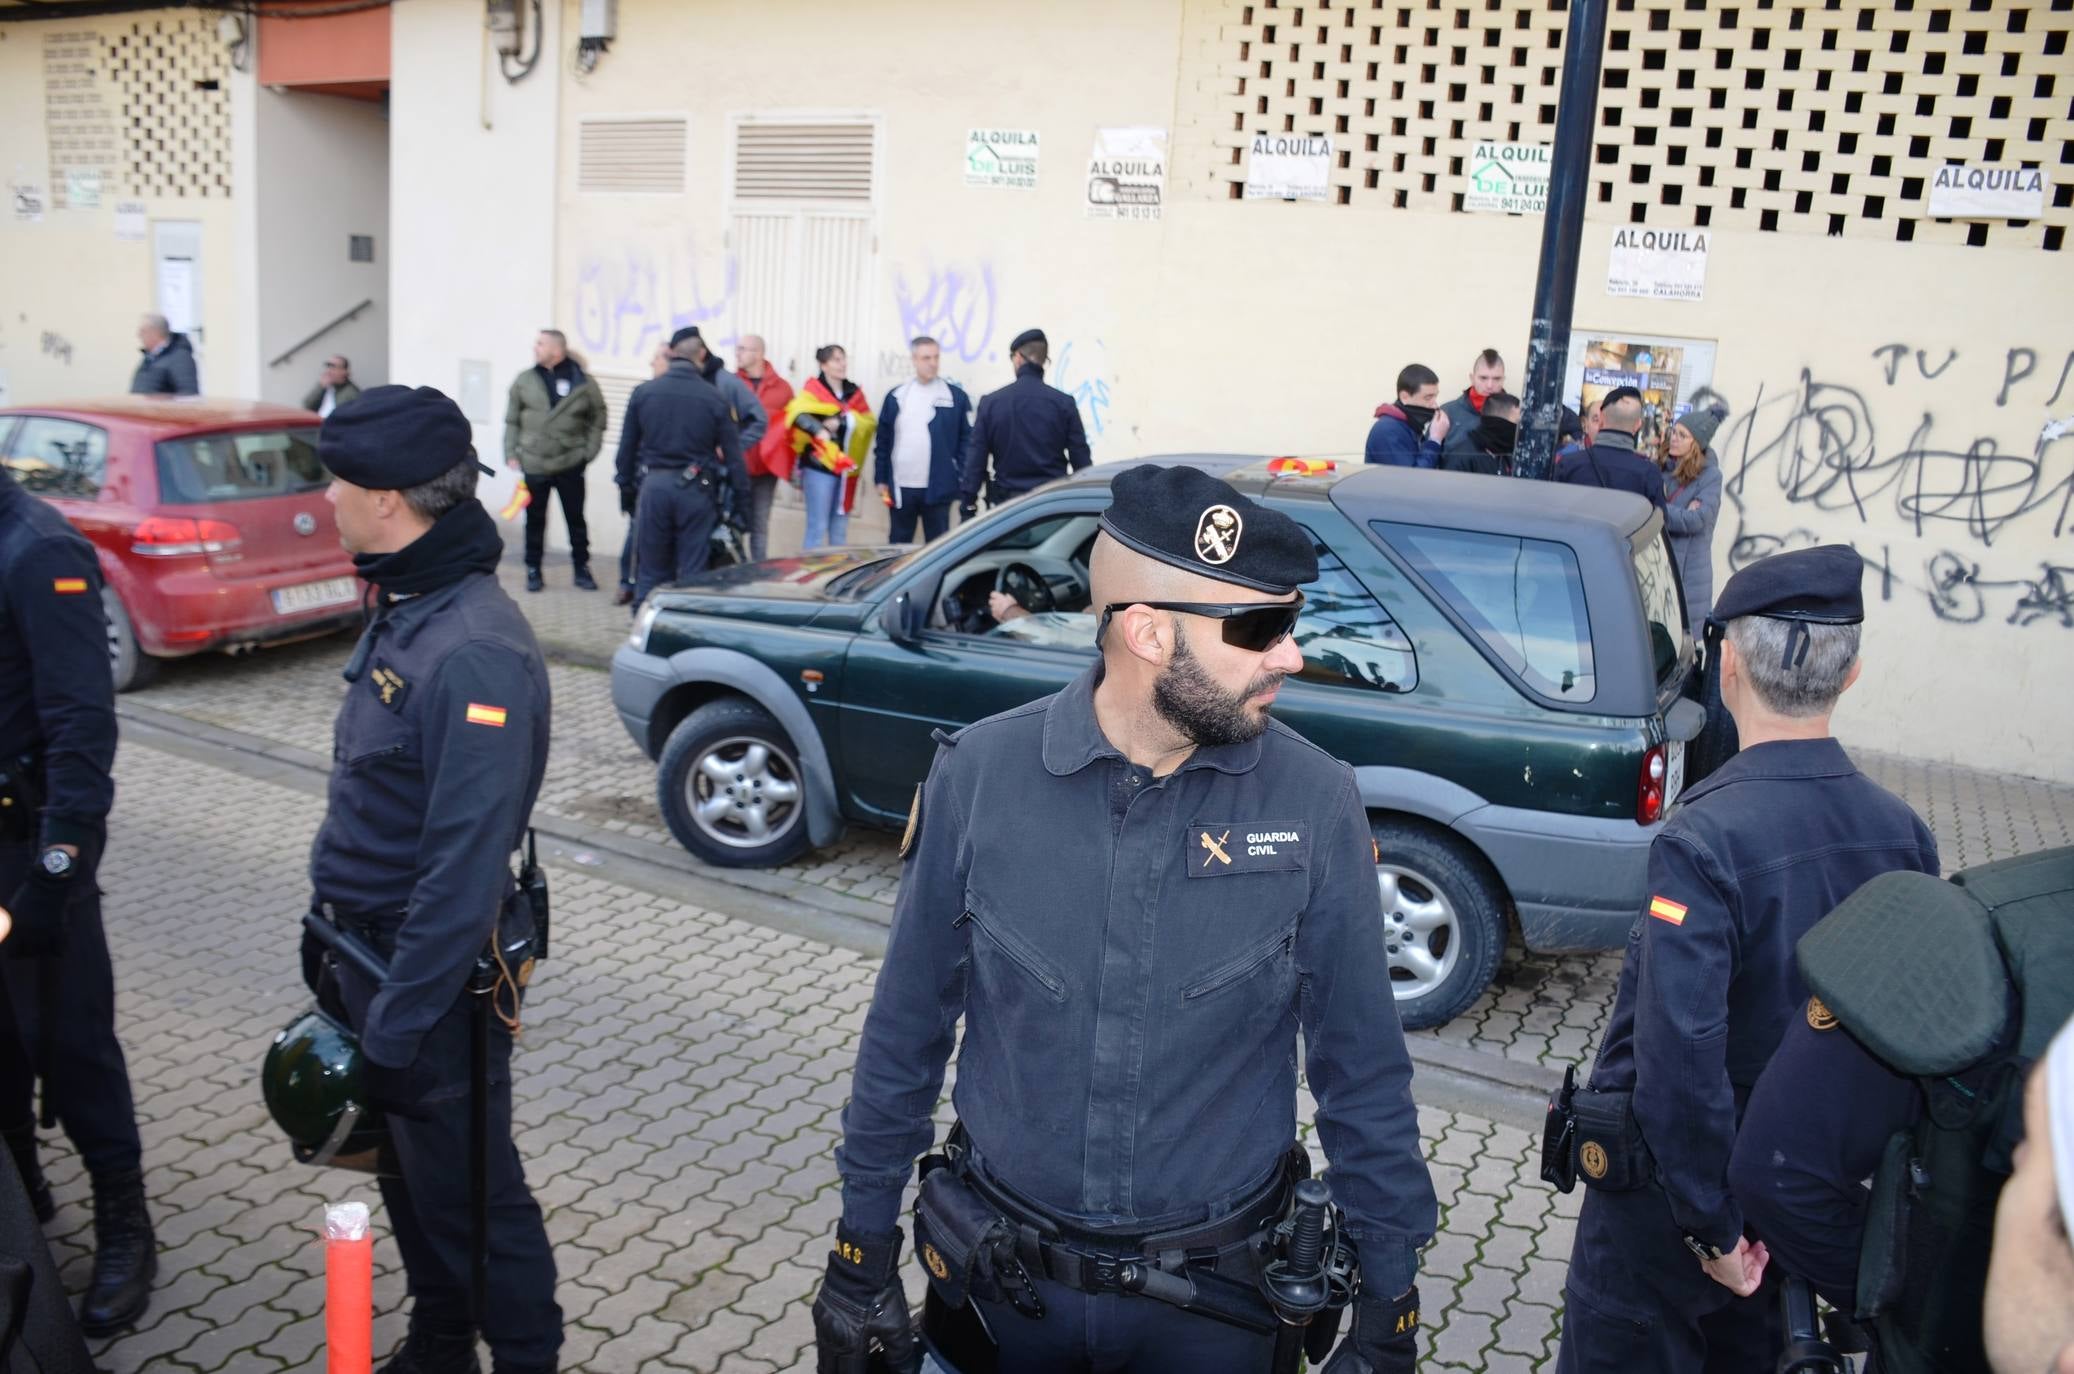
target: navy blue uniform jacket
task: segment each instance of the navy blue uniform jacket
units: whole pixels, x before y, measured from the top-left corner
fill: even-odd
[[[1045,383],[1043,369],[1027,363],[1020,366],[1014,383],[982,397],[966,446],[960,494],[963,501],[975,501],[987,479],[989,454],[996,486],[1006,495],[1020,495],[1046,482],[1089,466],[1092,459],[1077,404],[1070,395]]]

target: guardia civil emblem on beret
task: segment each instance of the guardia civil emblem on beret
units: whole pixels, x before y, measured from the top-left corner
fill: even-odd
[[[1236,554],[1243,527],[1241,517],[1231,506],[1217,503],[1207,508],[1200,517],[1194,543],[1196,555],[1204,562],[1215,565],[1225,564]]]

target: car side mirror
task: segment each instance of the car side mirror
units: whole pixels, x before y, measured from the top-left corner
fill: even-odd
[[[898,595],[882,617],[889,637],[895,643],[907,648],[917,643],[925,625],[926,611],[907,591]]]

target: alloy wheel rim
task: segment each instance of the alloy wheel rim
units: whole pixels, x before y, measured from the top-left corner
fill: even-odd
[[[1456,909],[1437,885],[1415,870],[1388,863],[1377,864],[1377,878],[1382,897],[1384,932],[1394,994],[1401,1001],[1428,995],[1443,986],[1459,961],[1461,948],[1460,922]]]
[[[752,735],[737,735],[717,740],[702,750],[685,777],[684,794],[690,816],[701,833],[718,844],[737,849],[760,848],[787,835],[803,815],[803,788],[796,759],[771,741]]]

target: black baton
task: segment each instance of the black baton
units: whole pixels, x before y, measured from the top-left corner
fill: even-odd
[[[1781,1296],[1787,1341],[1785,1350],[1776,1366],[1776,1374],[1849,1374],[1850,1365],[1838,1351],[1823,1337],[1817,1317],[1815,1295],[1810,1283],[1805,1279],[1788,1276],[1783,1281]]]

